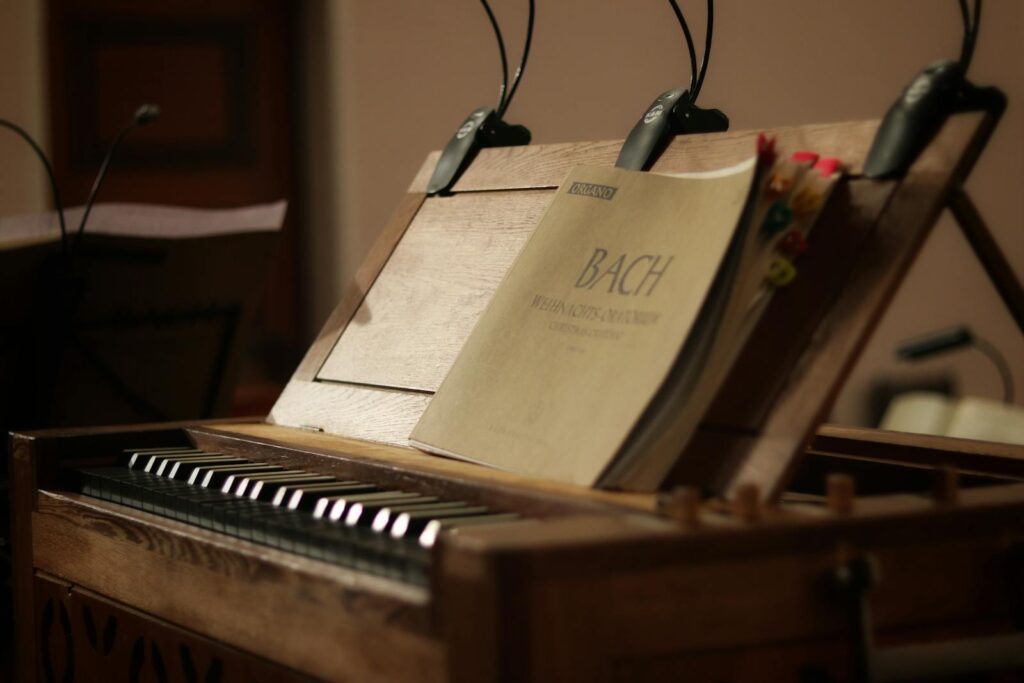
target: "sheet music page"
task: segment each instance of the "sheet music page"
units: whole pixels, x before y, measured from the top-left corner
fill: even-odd
[[[510,269],[412,435],[412,443],[432,451],[522,473],[591,486],[612,459],[666,377],[694,325],[745,208],[757,171],[753,158],[727,172],[676,178],[609,168],[577,168],[570,172],[537,228]]]

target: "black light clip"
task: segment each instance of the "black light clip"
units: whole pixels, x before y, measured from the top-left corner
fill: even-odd
[[[427,189],[428,195],[448,194],[451,188],[482,148],[517,146],[530,144],[531,132],[524,125],[510,124],[503,121],[495,109],[490,107],[482,107],[473,111],[465,120],[445,147],[430,179]]]
[[[991,120],[984,133],[986,140],[1005,111],[1007,103],[1005,94],[997,88],[974,86],[966,77],[976,47],[981,18],[982,0],[975,0],[973,13],[968,6],[968,0],[958,0],[964,31],[959,60],[942,59],[925,67],[903,91],[899,99],[890,107],[880,125],[864,164],[864,173],[868,178],[883,179],[902,177],[934,137],[951,114],[970,111],[983,111],[988,113]]]
[[[926,67],[904,90],[900,97],[887,111],[865,160],[864,171],[868,178],[882,179],[902,177],[934,137],[951,114],[973,111],[987,111],[996,123],[1000,119],[1007,105],[1006,95],[998,88],[990,86],[976,86],[966,79],[961,64],[952,60],[940,60]]]
[[[648,170],[676,135],[721,132],[728,130],[729,118],[718,109],[703,109],[695,105],[689,96],[689,91],[683,88],[675,88],[661,94],[647,109],[626,138],[615,165],[620,168],[632,170]]]

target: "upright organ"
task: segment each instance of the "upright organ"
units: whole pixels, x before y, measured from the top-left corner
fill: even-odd
[[[992,124],[979,114],[953,117],[903,181],[873,182],[857,175],[877,123],[813,126],[775,131],[783,149],[811,148],[848,160],[852,169],[800,279],[774,303],[663,492],[647,494],[578,489],[428,455],[406,446],[406,438],[500,278],[570,166],[614,162],[616,143],[586,143],[484,150],[447,196],[426,198],[424,189],[437,155],[429,156],[371,255],[266,420],[44,432],[14,435],[12,453],[20,680],[287,681],[648,681],[881,680],[1022,666],[1024,639],[1016,630],[1024,613],[1024,451],[1020,447],[820,425],[821,418],[951,190],[964,179]],[[675,140],[653,170],[703,170],[733,164],[753,148],[754,133],[729,133]]]

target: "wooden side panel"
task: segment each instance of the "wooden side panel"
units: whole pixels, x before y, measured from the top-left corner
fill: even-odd
[[[33,567],[30,549],[32,541],[31,514],[35,506],[37,483],[36,469],[31,454],[31,441],[16,436],[11,438],[10,454],[11,532],[12,554],[12,590],[14,606],[14,663],[16,680],[20,683],[32,683],[36,680],[31,653],[37,652],[36,633],[34,613],[34,596]]]
[[[187,443],[181,430],[164,425],[133,425],[116,427],[55,430],[30,434],[16,434],[11,437],[10,457],[13,566],[12,571],[14,604],[16,679],[20,683],[31,683],[37,679],[30,658],[36,650],[36,633],[34,627],[34,572],[31,548],[35,537],[31,517],[36,508],[39,488],[54,485],[59,478],[66,462],[75,459],[85,462],[102,454],[108,456],[127,446],[142,443],[152,446],[172,446]]]
[[[195,683],[199,681],[219,681],[223,683],[297,683],[314,679],[290,671],[258,657],[244,653],[113,602],[82,588],[40,574],[35,577],[35,626],[38,632],[37,673],[41,673],[43,680],[103,681],[109,683],[134,683],[138,681],[161,683]]]

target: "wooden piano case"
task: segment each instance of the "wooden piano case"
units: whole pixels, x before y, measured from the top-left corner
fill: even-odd
[[[916,437],[818,424],[949,194],[965,178],[993,123],[979,114],[952,118],[902,182],[860,179],[858,170],[877,125],[871,122],[776,130],[782,149],[810,148],[848,160],[853,174],[834,200],[796,284],[778,294],[706,419],[662,493],[595,492],[430,456],[405,446],[405,440],[505,270],[570,166],[612,163],[620,143],[583,143],[483,151],[447,198],[423,194],[436,155],[429,157],[375,248],[267,420],[16,434],[12,448],[19,680],[259,681],[323,679],[341,681],[883,681],[996,671],[1012,678],[1024,651],[1024,517],[1024,448],[931,437]],[[73,469],[112,462],[123,448],[186,445],[519,513],[523,521],[461,529],[440,537],[421,582],[315,560],[82,495],[73,486]],[[754,133],[677,138],[654,170],[683,171],[720,167],[750,154]]]

